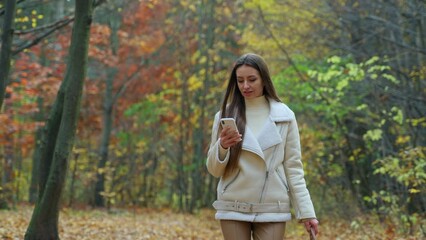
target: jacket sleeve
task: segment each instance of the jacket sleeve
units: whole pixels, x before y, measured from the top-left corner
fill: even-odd
[[[230,151],[229,150],[225,150],[224,158],[222,160],[220,155],[224,154],[222,149],[222,154],[220,154],[220,141],[218,137],[219,123],[220,113],[218,112],[215,116],[214,122],[212,127],[210,147],[208,152],[206,165],[209,173],[215,177],[220,177],[224,174],[226,166],[229,160]]]
[[[301,154],[300,137],[296,119],[290,121],[287,134],[285,146],[284,164],[284,168],[286,173],[287,180],[289,184],[290,195],[291,199],[291,203],[295,211],[296,219],[300,220],[310,218],[316,218],[313,204],[308,190],[306,184],[304,176],[303,165],[301,159]]]

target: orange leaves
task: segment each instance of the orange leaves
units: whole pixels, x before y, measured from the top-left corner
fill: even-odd
[[[106,46],[108,47],[110,43],[109,38],[111,34],[111,30],[108,26],[99,24],[94,24],[91,26],[90,35],[90,44],[97,45]]]
[[[23,99],[33,98],[33,99],[40,95],[48,101],[49,99],[53,100],[53,98],[56,94],[62,78],[63,72],[63,68],[59,65],[55,72],[52,68],[43,66],[35,61],[34,60],[31,53],[22,53],[16,61],[14,66],[14,70],[11,77],[12,83],[8,87],[9,91],[14,93],[12,101],[15,102],[24,101]],[[25,109],[24,113],[30,109]],[[24,102],[28,103],[30,102],[26,101]]]
[[[23,157],[27,157],[29,153],[32,149],[34,145],[34,135],[33,133],[37,127],[41,125],[41,124],[37,122],[32,122],[22,121],[17,117],[13,117],[15,116],[8,111],[5,113],[0,114],[0,146],[10,145],[20,149]]]
[[[112,54],[110,38],[111,30],[108,26],[99,24],[93,24],[91,27],[90,39],[89,50],[89,56],[101,62],[107,66],[110,67],[117,65],[117,57]]]
[[[131,37],[127,34],[128,38],[126,40],[126,45],[122,47],[124,47],[130,50],[133,49],[137,52],[132,52],[132,54],[141,55],[149,54],[153,52],[159,48],[165,41],[165,37],[163,31],[161,30],[154,30],[148,35],[136,35]],[[121,48],[120,50],[121,56],[125,53],[127,54],[128,52]],[[124,35],[126,34],[122,34],[120,35]]]
[[[169,7],[164,1],[155,1],[152,0],[148,1],[139,1],[136,6],[132,6],[127,9],[123,15],[123,21],[122,26],[118,34],[121,41],[119,52],[120,59],[127,59],[130,55],[135,57],[152,53],[160,47],[165,42],[164,27],[163,22]]]
[[[34,147],[34,133],[37,128],[41,126],[40,121],[44,120],[44,116],[35,117],[40,114],[40,107],[51,104],[57,92],[61,79],[62,72],[60,63],[55,71],[48,67],[43,66],[36,61],[37,59],[33,52],[28,51],[18,55],[15,61],[10,78],[11,83],[6,87],[7,95],[3,112],[0,115],[0,144],[5,143],[11,144],[21,151],[23,157],[27,157],[32,151]],[[37,102],[42,98],[43,102]],[[12,143],[10,139],[14,139]]]
[[[146,33],[147,28],[151,28],[154,22],[158,19],[163,19],[169,7],[165,1],[149,1],[148,5],[145,1],[139,1],[136,6],[132,6],[128,8],[126,13],[124,15],[123,22],[124,28],[132,32],[136,35],[140,35]]]

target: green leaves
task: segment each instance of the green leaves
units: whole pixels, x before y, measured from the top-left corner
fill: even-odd
[[[384,132],[380,129],[375,129],[371,130],[368,130],[366,134],[364,134],[363,138],[365,139],[363,140],[368,140],[377,141],[381,139],[382,137],[382,133]]]

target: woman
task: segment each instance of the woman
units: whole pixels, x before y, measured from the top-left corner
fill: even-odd
[[[250,53],[242,56],[236,61],[230,77],[220,112],[216,114],[213,125],[211,142],[206,165],[211,175],[221,178],[217,188],[217,200],[212,204],[217,211],[215,216],[220,222],[223,235],[225,239],[258,239],[283,239],[285,230],[285,222],[291,220],[290,201],[294,209],[296,217],[299,221],[303,222],[308,232],[313,228],[315,235],[318,234],[318,223],[309,192],[306,187],[301,156],[300,141],[297,124],[294,113],[284,104],[279,99],[272,83],[267,65],[261,57],[255,54]],[[235,118],[238,131],[227,127],[221,128],[220,123],[220,118]]]

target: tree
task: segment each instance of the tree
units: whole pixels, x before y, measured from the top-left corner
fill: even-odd
[[[3,103],[7,81],[10,69],[10,61],[12,44],[14,28],[13,30],[15,15],[16,0],[7,0],[5,8],[5,17],[3,25],[1,41],[0,68],[0,110]]]
[[[9,74],[11,62],[11,53],[13,34],[14,28],[13,30],[15,12],[16,2],[15,0],[7,0],[5,8],[5,17],[2,32],[1,41],[0,64],[0,111],[1,111],[3,103],[5,96],[5,92]],[[6,154],[4,165],[5,169],[1,184],[4,188],[0,187],[0,208],[8,208],[6,199],[8,194],[4,192],[9,192],[7,184],[12,180],[11,175],[12,170],[11,163],[10,154]],[[10,149],[10,142],[7,147],[7,149]]]
[[[58,226],[60,199],[65,180],[68,164],[68,160],[69,154],[74,144],[74,140],[76,129],[84,80],[86,75],[88,46],[90,31],[90,27],[92,20],[93,0],[75,0],[75,21],[72,33],[67,70],[56,99],[44,129],[41,145],[40,179],[39,186],[40,193],[29,225],[24,238],[28,240],[51,239],[59,239]]]
[[[106,18],[99,19],[99,23],[105,23],[98,28],[109,30],[97,31],[97,35],[103,34],[104,36],[93,41],[94,48],[98,49],[89,55],[95,62],[99,62],[103,72],[108,74],[100,74],[100,79],[105,92],[102,101],[102,129],[99,150],[99,160],[97,164],[97,169],[93,205],[100,207],[105,205],[105,200],[115,201],[111,197],[124,192],[132,198],[131,202],[135,202],[130,184],[123,183],[133,177],[128,174],[124,176],[119,174],[108,183],[109,173],[115,174],[111,169],[127,169],[126,162],[134,166],[135,158],[131,156],[131,151],[125,161],[115,162],[108,161],[115,156],[109,154],[110,150],[115,148],[110,144],[113,140],[111,136],[116,127],[113,119],[120,116],[120,107],[125,108],[141,96],[160,87],[164,79],[158,79],[154,81],[141,81],[141,77],[152,78],[152,76],[147,77],[148,74],[155,76],[157,71],[161,74],[162,68],[150,65],[148,61],[155,60],[153,56],[161,46],[163,42],[158,22],[164,18],[167,4],[158,2],[148,4],[144,2],[135,2],[131,4],[124,4],[117,1],[116,5],[110,4],[108,9],[104,9]],[[119,13],[119,9],[124,9],[126,14]],[[134,167],[130,167],[131,171],[135,171]],[[145,186],[138,186],[139,189]]]

